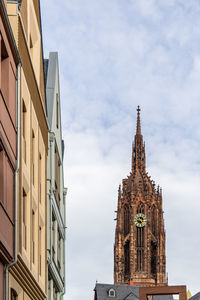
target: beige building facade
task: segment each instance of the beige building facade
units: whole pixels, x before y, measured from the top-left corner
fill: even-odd
[[[45,91],[44,84],[43,59],[41,30],[40,9],[39,1],[34,0],[10,1],[7,2],[7,10],[10,21],[22,63],[20,78],[20,146],[20,168],[18,182],[18,195],[17,210],[18,214],[17,231],[18,236],[17,247],[17,254],[13,266],[9,268],[9,276],[8,280],[9,288],[9,299],[46,299],[47,278],[46,253],[46,166],[48,147],[48,126],[46,116]]]

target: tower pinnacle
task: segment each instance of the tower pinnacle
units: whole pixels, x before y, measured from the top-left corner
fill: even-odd
[[[137,126],[136,133],[137,135],[141,135],[141,127],[140,116],[140,112],[141,110],[139,105],[138,104],[137,113]]]
[[[143,137],[141,133],[141,129],[140,112],[141,110],[138,104],[137,111],[137,119],[136,134],[134,140],[132,152],[132,172],[137,169],[135,168],[144,169],[145,169],[145,146],[143,142]]]
[[[160,188],[155,188],[155,183],[151,178],[146,171],[145,160],[145,145],[143,141],[143,137],[141,132],[140,113],[140,108],[138,105],[137,110],[137,117],[136,132],[132,147],[132,172],[122,182],[122,187],[119,187],[118,194],[118,205],[117,209],[114,252],[114,280],[115,284],[129,284],[130,279],[135,286],[164,286],[167,284],[166,275],[165,236],[164,223],[162,205],[162,194]]]

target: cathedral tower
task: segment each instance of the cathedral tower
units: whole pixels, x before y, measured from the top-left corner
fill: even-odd
[[[145,158],[145,146],[141,132],[140,113],[140,109],[138,105],[137,114],[137,127],[132,150],[132,169],[130,174],[123,182],[122,189],[119,185],[118,196],[117,221],[116,226],[114,252],[114,284],[128,284],[131,279],[132,285],[142,286],[167,285],[166,276],[165,238],[162,204],[162,192],[160,188],[155,185],[146,171]]]

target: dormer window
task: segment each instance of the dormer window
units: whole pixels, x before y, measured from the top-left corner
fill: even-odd
[[[108,296],[114,298],[115,296],[115,291],[112,287],[110,290],[109,288],[108,295]]]

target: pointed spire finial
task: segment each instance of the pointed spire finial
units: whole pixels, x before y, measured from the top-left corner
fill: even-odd
[[[137,113],[137,125],[136,134],[142,135],[141,134],[141,129],[140,116],[140,112],[141,110],[139,105],[138,104]]]
[[[141,110],[139,105],[138,104],[137,111],[137,119],[136,134],[134,138],[133,148],[132,153],[132,172],[137,168],[145,170],[145,145],[143,142],[143,137],[141,131],[140,112]]]

